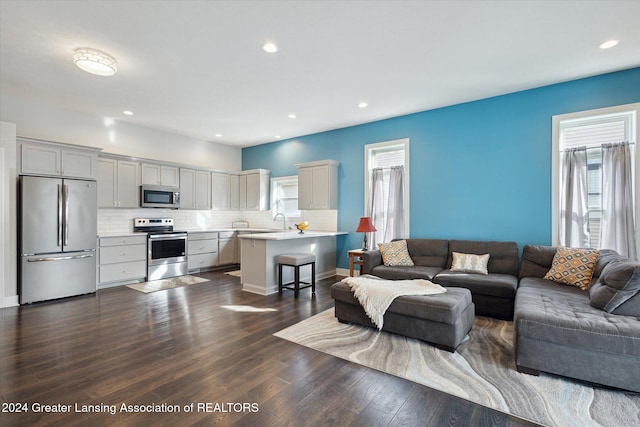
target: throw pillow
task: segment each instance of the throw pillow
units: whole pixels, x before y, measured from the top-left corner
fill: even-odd
[[[384,265],[387,266],[413,266],[414,264],[409,255],[405,239],[386,243],[379,243],[378,246],[382,256]]]
[[[450,270],[453,271],[482,274],[487,275],[488,271],[487,267],[490,256],[490,254],[485,254],[481,255],[452,252],[452,264]]]
[[[617,314],[619,308],[622,309],[624,304],[635,296],[640,290],[640,263],[629,261],[621,261],[619,262],[611,262],[604,267],[598,281],[590,288],[590,304],[594,307],[598,308],[609,313]],[[640,316],[640,311],[636,315]]]
[[[544,279],[578,287],[583,290],[587,290],[591,281],[597,260],[599,255],[599,251],[594,249],[581,249],[565,248],[559,247],[556,252],[553,259],[551,268],[544,277]]]

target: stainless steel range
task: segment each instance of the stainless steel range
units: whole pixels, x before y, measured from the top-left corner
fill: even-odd
[[[134,218],[134,232],[148,232],[147,281],[185,275],[187,274],[187,232],[174,230],[174,222],[173,218]]]

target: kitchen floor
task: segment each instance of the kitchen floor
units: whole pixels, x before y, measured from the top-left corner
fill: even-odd
[[[174,289],[146,294],[124,287],[101,290],[92,295],[2,310],[0,337],[0,389],[3,407],[0,417],[2,426],[47,425],[308,425],[443,425],[455,420],[462,425],[531,425],[523,421],[405,380],[327,355],[272,336],[275,332],[332,307],[329,288],[338,278],[319,281],[315,298],[303,290],[297,301],[291,292],[266,297],[241,291],[240,279],[217,271],[197,275],[211,281]]]

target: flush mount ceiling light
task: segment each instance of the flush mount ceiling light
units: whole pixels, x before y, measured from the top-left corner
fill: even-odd
[[[613,39],[612,40],[608,40],[601,43],[597,46],[601,49],[607,49],[611,48],[615,46],[619,43],[619,40]]]
[[[73,59],[75,64],[81,69],[89,73],[101,76],[113,76],[117,71],[117,64],[115,60],[111,55],[96,49],[83,47],[74,50],[74,54]]]
[[[288,118],[293,119],[294,119],[298,116],[295,115],[297,114],[292,113],[288,114]]]
[[[262,45],[262,48],[265,52],[270,53],[276,53],[278,50],[278,46],[271,42],[267,42]]]
[[[358,105],[359,108],[366,108],[368,105],[368,103],[366,102],[360,102]]]
[[[223,134],[217,133],[216,132],[215,137],[220,138],[224,135],[221,135]]]
[[[123,112],[122,110],[122,114],[129,116],[132,116],[134,113],[132,111],[128,110],[124,110]]]

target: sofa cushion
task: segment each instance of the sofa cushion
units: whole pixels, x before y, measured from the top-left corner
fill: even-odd
[[[393,242],[383,243],[379,243],[378,246],[385,266],[413,266],[414,264],[409,254],[405,240],[398,240]]]
[[[612,314],[590,306],[587,292],[571,286],[560,286],[544,279],[528,277],[521,279],[516,298],[516,307],[514,319],[518,336],[525,336],[537,340],[550,342],[566,346],[580,347],[594,351],[634,356],[640,356],[640,328],[637,318]]]
[[[447,261],[447,267],[451,267],[453,259],[452,252],[466,253],[471,254],[490,254],[490,258],[488,264],[488,272],[512,275],[517,277],[518,271],[518,247],[516,242],[501,242],[491,241],[485,242],[481,241],[451,240],[449,243],[449,253]]]
[[[385,279],[394,280],[411,279],[420,278],[430,280],[438,273],[442,271],[442,269],[438,267],[414,266],[390,266],[380,265],[372,268],[368,273]]]
[[[446,287],[463,287],[469,289],[473,295],[487,295],[504,298],[514,299],[518,283],[517,277],[512,275],[492,273],[485,275],[480,275],[471,273],[457,272],[449,270],[444,270],[433,277],[433,282]]]
[[[410,255],[413,261],[415,266],[440,267],[438,268],[443,269],[447,267],[447,260],[449,248],[449,244],[448,240],[430,239],[406,239],[407,247]]]
[[[611,262],[630,261],[630,259],[623,256],[619,254],[615,251],[610,249],[601,249],[599,252],[599,256],[595,267],[593,276],[598,277],[601,275],[604,268],[607,265]]]
[[[543,278],[551,267],[556,251],[556,247],[537,245],[526,245],[523,247],[522,260],[519,277],[532,277]]]
[[[616,313],[616,309],[637,294],[640,290],[640,263],[629,261],[621,261],[617,262],[610,262],[604,267],[598,280],[590,289],[590,304],[595,307],[610,313]],[[640,316],[640,311],[632,315]]]
[[[583,290],[588,289],[596,264],[599,253],[596,249],[588,249],[558,248],[552,262],[551,268],[543,278],[552,281],[569,285],[576,286]]]
[[[471,273],[482,274],[488,274],[487,266],[490,256],[489,254],[478,255],[474,254],[465,254],[456,252],[452,252],[452,260],[451,271]]]

